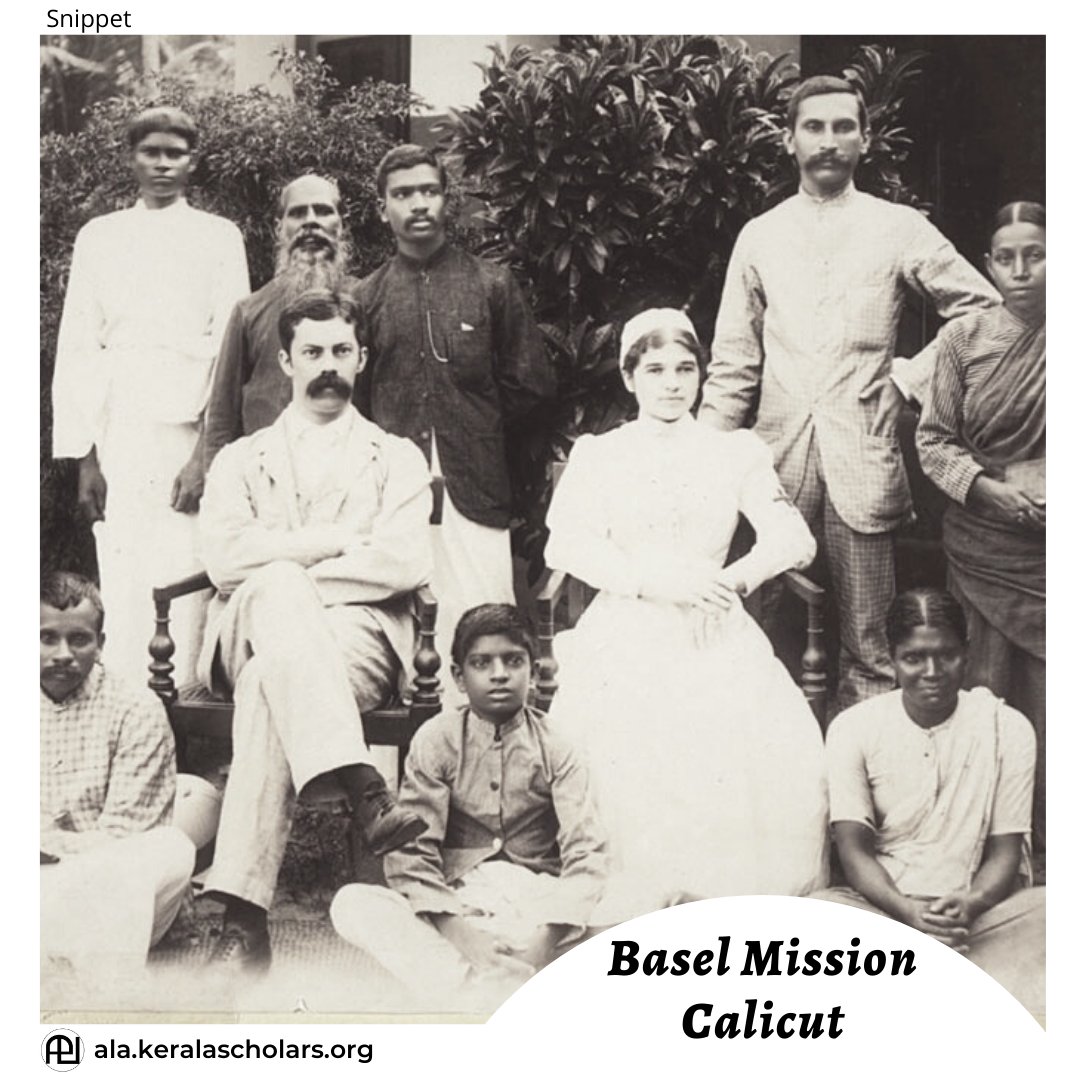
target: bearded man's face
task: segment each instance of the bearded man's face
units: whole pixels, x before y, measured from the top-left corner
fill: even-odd
[[[343,222],[338,208],[339,196],[333,184],[323,178],[311,176],[301,178],[288,186],[279,227],[277,267],[279,273],[295,267],[302,273],[304,268],[319,264],[341,265]]]

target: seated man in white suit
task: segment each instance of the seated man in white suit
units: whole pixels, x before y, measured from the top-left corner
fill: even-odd
[[[330,773],[338,779],[352,807],[354,826],[378,856],[412,841],[426,828],[421,818],[396,806],[365,745],[361,716],[387,699],[412,661],[415,636],[409,595],[430,577],[430,477],[421,452],[408,440],[388,434],[362,417],[350,403],[355,379],[367,360],[362,311],[350,297],[312,290],[288,305],[280,316],[281,365],[292,384],[292,401],[274,424],[223,448],[208,473],[200,526],[205,566],[219,593],[211,609],[199,672],[210,687],[231,686],[234,700],[233,755],[213,865],[205,890],[225,899],[224,926],[211,962],[242,971],[264,971],[271,961],[267,917],[285,847],[295,798],[313,778]]]

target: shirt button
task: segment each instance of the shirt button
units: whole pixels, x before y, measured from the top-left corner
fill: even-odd
[[[498,781],[493,780],[490,783],[491,790],[495,791],[499,790],[500,785]]]
[[[501,838],[497,837],[492,841],[492,849],[496,851],[502,850],[503,843]]]

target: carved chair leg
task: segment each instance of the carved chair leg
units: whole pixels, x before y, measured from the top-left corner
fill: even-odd
[[[547,713],[557,688],[557,677],[558,665],[554,655],[553,643],[555,634],[554,604],[549,598],[542,598],[538,601],[537,610],[538,614],[537,637],[539,653],[537,678],[535,690],[535,707],[543,712]]]
[[[824,646],[824,622],[823,609],[821,603],[808,603],[807,608],[807,640],[801,663],[802,671],[800,682],[804,694],[823,732],[826,726],[826,703],[827,689],[826,658]]]

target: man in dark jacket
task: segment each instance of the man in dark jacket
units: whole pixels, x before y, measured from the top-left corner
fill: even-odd
[[[540,401],[554,395],[554,376],[542,339],[522,293],[506,267],[475,257],[446,241],[446,172],[432,151],[408,143],[391,150],[380,163],[376,177],[381,216],[394,232],[398,253],[361,283],[360,297],[370,324],[370,417],[386,431],[410,438],[422,449],[433,472],[446,477],[442,524],[434,531],[435,569],[432,584],[440,604],[440,628],[452,628],[464,610],[485,602],[514,602],[509,536],[511,494],[505,446],[507,431]]]

